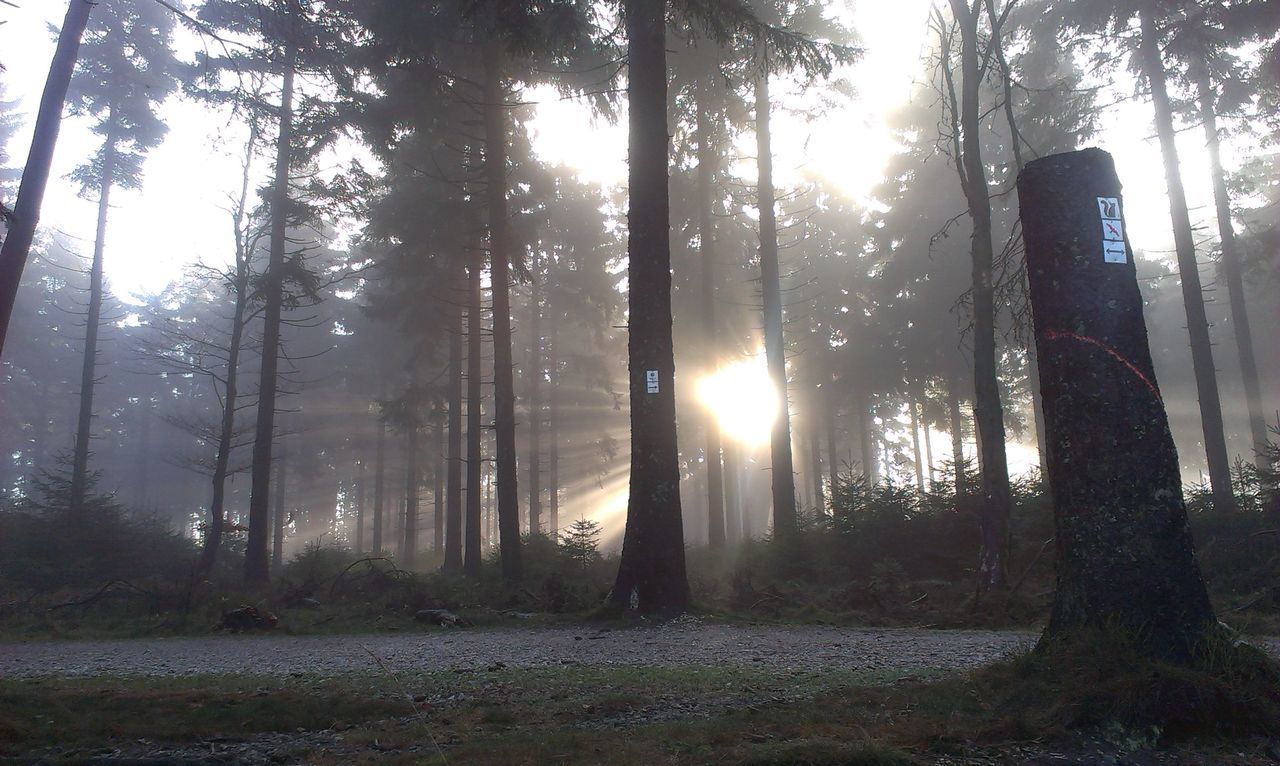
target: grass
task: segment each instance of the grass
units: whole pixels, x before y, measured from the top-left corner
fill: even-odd
[[[131,678],[0,680],[0,755],[76,759],[103,747],[139,747],[138,740],[192,744],[215,739],[250,740],[275,731],[270,748],[286,740],[292,757],[314,763],[433,763],[466,764],[719,763],[895,766],[1008,748],[1010,742],[1079,750],[1095,740],[1116,751],[1149,748],[1175,731],[1110,717],[1080,718],[1081,704],[1128,699],[1120,686],[1097,690],[1099,674],[1114,673],[1116,666],[1103,664],[1093,673],[1050,671],[1043,656],[1020,659],[971,674],[928,678],[840,673],[781,673],[732,668],[561,667],[449,673],[355,674],[333,678],[212,676],[175,679]],[[1210,737],[1191,744],[1201,761],[1228,762],[1218,755],[1268,747],[1265,740],[1217,740],[1223,734],[1246,735],[1262,721],[1235,728],[1176,732]],[[1244,682],[1239,662],[1224,676],[1246,690],[1258,687]]]

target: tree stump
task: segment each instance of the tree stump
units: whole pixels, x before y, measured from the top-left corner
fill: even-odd
[[[1181,486],[1178,458],[1153,368],[1132,251],[1125,235],[1121,186],[1110,155],[1096,148],[1045,157],[1028,164],[1017,180],[1046,427],[1047,468],[1056,525],[1057,592],[1045,639],[1067,636],[1087,627],[1122,632],[1152,657],[1184,663],[1216,622],[1194,553]]]

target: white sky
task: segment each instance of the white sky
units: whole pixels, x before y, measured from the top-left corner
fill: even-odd
[[[198,259],[221,262],[231,248],[226,199],[239,187],[239,128],[201,106],[174,98],[162,111],[171,128],[168,139],[147,161],[143,192],[114,191],[107,243],[107,274],[118,295],[156,292],[181,275],[184,266]],[[775,160],[780,181],[816,176],[834,183],[856,199],[862,197],[877,179],[894,146],[881,116],[910,96],[913,78],[921,76],[920,61],[929,0],[865,0],[855,6],[854,17],[867,54],[850,74],[859,94],[857,101],[811,124],[776,117]],[[1125,188],[1129,234],[1135,248],[1154,251],[1171,249],[1170,225],[1158,147],[1152,137],[1150,105],[1131,101],[1108,111],[1095,144],[1113,153]],[[535,147],[544,159],[581,168],[584,177],[607,185],[625,181],[625,126],[591,123],[576,102],[545,98],[535,122]],[[66,5],[60,0],[18,0],[19,8],[0,7],[0,47],[9,70],[0,76],[8,99],[20,99],[18,108],[30,118],[34,115],[54,45],[47,24],[59,24]],[[65,234],[83,254],[91,250],[96,203],[80,199],[66,175],[97,147],[85,120],[73,118],[64,121],[42,217],[43,226]],[[1211,212],[1207,162],[1198,130],[1182,132],[1179,145],[1193,218],[1202,221]],[[30,121],[8,148],[13,164],[23,163],[30,138]],[[795,103],[802,94],[778,86],[781,104]],[[199,45],[192,35],[184,32],[179,41],[184,48]],[[525,95],[532,101],[551,95],[539,92]]]

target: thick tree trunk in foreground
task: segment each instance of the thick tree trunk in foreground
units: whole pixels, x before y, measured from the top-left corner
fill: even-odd
[[[81,40],[91,11],[97,3],[90,0],[71,0],[61,28],[37,114],[32,142],[22,176],[11,219],[7,223],[7,233],[0,251],[0,359],[21,279],[38,222],[59,131],[66,94],[76,63]]]
[[[483,268],[483,253],[476,247],[468,262],[467,355],[467,445],[466,470],[465,540],[463,568],[465,575],[479,577],[482,565],[483,510],[482,505],[482,441],[484,437],[482,427],[482,365],[483,301],[481,275]]]
[[[108,111],[107,121],[110,127],[104,147],[103,164],[99,186],[99,200],[95,243],[90,275],[90,296],[86,318],[86,332],[82,365],[76,440],[74,445],[70,505],[72,513],[78,517],[83,516],[88,480],[88,462],[92,432],[93,402],[96,379],[96,364],[104,285],[104,249],[110,197],[116,161],[115,110],[112,106]]]
[[[484,118],[486,140],[484,157],[489,224],[493,335],[497,497],[501,565],[504,578],[510,582],[518,582],[521,576],[520,523],[515,430],[515,406],[511,330],[507,182],[506,163],[507,119],[502,67],[503,55],[498,44],[490,44],[485,56],[485,95]]]
[[[998,377],[995,320],[991,207],[985,166],[981,154],[980,73],[977,13],[969,8],[966,0],[951,0],[951,5],[962,34],[961,58],[963,78],[961,92],[962,149],[958,164],[962,171],[961,180],[973,226],[971,243],[974,347],[975,419],[977,426],[983,501],[981,520],[982,539],[979,564],[979,586],[986,589],[1003,587],[1006,581],[1005,554],[1008,521],[1012,504],[1005,447],[1006,438]]]
[[[697,142],[697,189],[699,256],[702,268],[701,285],[704,361],[710,371],[716,368],[719,343],[715,304],[715,233],[713,221],[713,185],[717,162],[716,149],[712,146],[708,97],[709,85],[705,79],[699,82],[696,92],[697,104],[696,132]],[[706,443],[708,508],[708,544],[713,549],[723,548],[725,541],[724,483],[721,442],[721,436],[715,414],[708,409],[702,414]]]
[[[1215,97],[1207,70],[1201,64],[1195,73],[1198,99],[1210,162],[1218,227],[1222,254],[1221,269],[1227,285],[1233,330],[1240,363],[1256,466],[1265,474],[1271,467],[1267,451],[1267,431],[1261,396],[1259,378],[1242,279],[1240,259],[1232,222],[1230,200],[1220,156],[1220,143],[1215,111]]]
[[[1187,321],[1207,461],[1215,507],[1222,513],[1235,510],[1220,401],[1192,229],[1187,206],[1175,141],[1176,134],[1159,45],[1159,38],[1151,11],[1145,7],[1140,11],[1141,33],[1139,59],[1143,75],[1150,87],[1165,170],[1178,266]]]
[[[375,471],[372,528],[372,552],[376,555],[382,555],[384,551],[383,529],[385,498],[385,450],[386,426],[385,422],[379,416],[378,431],[375,450]]]
[[[462,570],[462,467],[463,377],[463,305],[466,293],[466,278],[464,266],[460,263],[454,269],[453,289],[450,294],[449,345],[448,418],[446,523],[445,553],[443,571],[454,575]]]
[[[264,317],[257,419],[252,457],[249,526],[245,557],[244,574],[246,585],[256,588],[265,586],[269,580],[269,565],[267,553],[269,534],[269,497],[275,415],[285,256],[290,167],[290,148],[292,132],[292,108],[294,77],[294,51],[290,45],[285,53],[274,184],[272,195],[269,263],[264,286]]]
[[[768,61],[757,62],[765,68],[757,74],[755,88],[760,256],[766,357],[769,376],[779,398],[779,410],[771,431],[771,480],[773,507],[773,531],[775,536],[782,539],[793,538],[797,530],[796,499],[786,367],[775,201],[772,167],[768,73]]]
[[[1178,458],[1152,364],[1134,262],[1127,241],[1109,244],[1126,248],[1125,262],[1105,261],[1102,209],[1107,198],[1120,199],[1120,186],[1110,155],[1096,149],[1051,156],[1028,164],[1018,183],[1047,430],[1048,478],[1054,505],[1058,570],[1056,599],[1045,638],[1065,637],[1085,627],[1123,631],[1156,656],[1183,661],[1216,622],[1194,554],[1182,493]]]
[[[665,55],[665,3],[661,0],[626,0],[624,9],[628,46],[629,147],[628,274],[629,336],[628,340],[631,441],[630,491],[621,560],[610,602],[615,606],[647,613],[668,614],[682,612],[691,601],[687,577],[680,496],[674,384],[674,361],[672,331],[668,180],[667,77]]]

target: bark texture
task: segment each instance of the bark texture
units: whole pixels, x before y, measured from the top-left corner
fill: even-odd
[[[1095,148],[1043,158],[1027,164],[1018,185],[1046,422],[1048,477],[1054,508],[1058,568],[1056,597],[1046,637],[1058,637],[1086,627],[1124,630],[1161,657],[1185,659],[1215,620],[1194,554],[1182,493],[1178,459],[1153,368],[1133,258],[1121,263],[1105,262],[1098,197],[1122,197],[1111,156]]]

